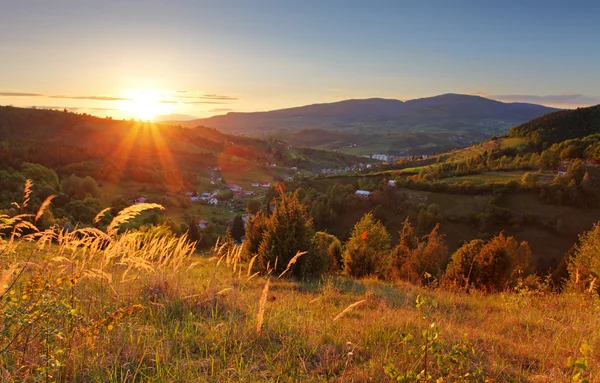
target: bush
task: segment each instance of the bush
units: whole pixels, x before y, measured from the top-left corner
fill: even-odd
[[[389,251],[390,247],[391,237],[381,222],[374,219],[372,213],[366,213],[354,227],[350,238],[346,244],[343,259],[345,273],[353,277],[363,277],[369,275],[382,275],[388,266],[390,255]]]
[[[342,247],[338,238],[326,232],[316,232],[311,241],[311,250],[309,254],[307,254],[304,264],[303,275],[308,276],[318,276],[323,274],[332,273],[339,269],[341,264]]]
[[[531,256],[531,251],[527,242],[518,243],[513,237],[506,237],[501,233],[486,243],[477,239],[465,244],[453,254],[452,259],[447,268],[446,274],[449,280],[456,285],[467,287],[471,286],[486,291],[501,291],[508,287],[514,286],[521,277],[526,275],[530,272]]]
[[[579,244],[575,245],[574,250],[574,254],[568,262],[569,284],[571,288],[579,291],[598,292],[597,280],[600,275],[600,222],[594,225],[593,229],[581,235],[579,239]]]
[[[407,219],[404,224],[402,229],[400,242],[392,254],[391,273],[392,277],[418,284],[427,284],[433,281],[434,278],[439,278],[442,274],[448,259],[448,249],[443,237],[438,233],[439,227],[439,223],[421,242],[414,234],[414,232]]]
[[[311,246],[311,239],[313,235],[313,227],[305,206],[300,203],[296,194],[287,193],[282,196],[274,211],[265,223],[263,236],[258,249],[258,265],[264,272],[271,268],[275,274],[279,274],[285,270],[289,262],[298,252],[309,251]],[[309,256],[304,255],[294,264],[290,273],[299,277],[302,273],[303,265]]]

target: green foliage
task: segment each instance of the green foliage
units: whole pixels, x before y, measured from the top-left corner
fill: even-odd
[[[277,274],[283,272],[292,258],[299,252],[309,251],[313,234],[312,222],[309,218],[305,206],[300,203],[296,194],[289,193],[282,195],[270,217],[266,221],[258,250],[257,264],[262,271],[272,270]],[[304,262],[310,256],[310,252],[299,259],[292,267],[291,274],[297,276],[301,276]]]
[[[244,223],[243,219],[241,215],[236,215],[233,221],[233,225],[231,229],[231,235],[235,241],[240,241],[243,236],[244,236],[245,232]]]
[[[246,225],[245,234],[244,251],[245,255],[248,259],[258,253],[259,247],[266,229],[267,219],[264,215],[262,211],[259,211],[255,214],[249,219]]]
[[[538,180],[539,176],[537,173],[530,172],[526,172],[522,177],[521,180],[521,184],[526,187],[529,188],[535,188],[536,184]]]
[[[363,277],[369,275],[382,276],[388,266],[390,257],[390,247],[391,237],[382,224],[373,217],[372,213],[367,213],[361,219],[353,228],[351,236],[345,246],[343,257],[344,269],[345,273],[354,277]]]
[[[442,339],[440,328],[435,322],[431,322],[427,327],[423,328],[417,336],[410,333],[400,335],[407,349],[407,353],[413,362],[408,368],[399,369],[391,362],[384,366],[385,373],[395,381],[404,383],[415,382],[486,382],[486,374],[482,367],[478,365],[478,354],[474,346],[467,340],[465,335],[464,339],[450,343]],[[429,309],[437,309],[437,302],[417,296],[416,301],[417,309],[426,320],[431,316]]]
[[[595,224],[591,231],[586,232],[579,237],[579,243],[574,246],[574,254],[568,262],[569,280],[569,284],[571,288],[579,291],[598,292],[598,279],[600,276],[600,222]]]
[[[542,169],[547,170],[551,170],[555,169],[560,165],[561,161],[560,156],[555,152],[551,150],[546,150],[542,152],[541,157],[541,161]]]
[[[591,106],[593,107],[580,108],[573,110],[565,110],[547,114],[513,128],[509,132],[509,137],[522,137],[529,138],[537,144],[549,143],[551,144],[573,138],[583,137],[600,132],[600,106]]]
[[[100,201],[95,198],[89,197],[82,200],[72,200],[65,205],[64,209],[68,217],[74,222],[78,222],[86,224],[91,224],[95,216],[99,213],[102,208]]]
[[[340,268],[342,255],[342,245],[338,238],[326,232],[316,232],[311,241],[311,250],[306,259],[303,266],[303,275],[317,276],[335,272]]]
[[[446,277],[458,287],[463,288],[472,287],[486,291],[501,291],[516,284],[521,277],[528,275],[531,267],[531,251],[526,241],[519,244],[513,237],[506,237],[501,233],[485,243],[479,240],[475,240],[465,244],[453,254],[452,259],[447,268]]]
[[[399,243],[392,253],[392,259],[389,273],[391,278],[400,279],[417,284],[430,284],[435,281],[437,282],[442,275],[448,260],[448,249],[442,235],[439,234],[439,224],[435,226],[431,232],[421,240],[415,235],[412,227],[407,219],[404,223],[402,229]]]
[[[259,212],[260,209],[261,211],[262,206],[261,201],[257,199],[250,199],[246,201],[246,207],[247,211],[251,214],[255,214]]]

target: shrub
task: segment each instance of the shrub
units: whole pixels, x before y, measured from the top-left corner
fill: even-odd
[[[334,272],[339,269],[341,262],[341,257],[342,251],[341,244],[338,238],[326,232],[316,232],[311,241],[311,251],[306,255],[306,259],[304,263],[303,274],[306,275],[316,276]]]
[[[264,271],[272,268],[277,275],[285,270],[290,260],[299,252],[310,250],[313,233],[313,229],[312,222],[309,218],[305,206],[300,203],[296,194],[287,193],[282,195],[280,200],[270,217],[265,221],[264,232],[258,248],[258,267]],[[293,266],[291,270],[292,275],[299,276],[308,257],[302,256]]]
[[[581,291],[595,292],[598,290],[597,285],[597,280],[600,275],[600,221],[589,231],[581,235],[579,239],[579,244],[575,245],[574,250],[574,254],[568,262],[569,284],[571,288]]]
[[[526,275],[530,272],[531,256],[531,251],[527,242],[518,243],[513,237],[506,237],[501,233],[486,243],[476,240],[465,244],[453,254],[451,262],[448,266],[446,275],[450,281],[459,286],[467,287],[471,286],[486,291],[500,291],[516,284],[520,277]]]
[[[386,269],[388,265],[390,254],[389,254],[391,238],[389,234],[381,222],[374,219],[372,213],[366,213],[354,227],[350,238],[346,244],[343,259],[345,273],[354,277],[363,277],[369,275],[381,275]]]
[[[440,277],[443,273],[448,257],[448,248],[442,236],[438,233],[439,227],[438,223],[431,232],[420,241],[414,236],[414,232],[408,221],[405,221],[401,234],[401,239],[392,256],[391,275],[396,278],[419,284],[426,284],[431,282],[433,278]]]

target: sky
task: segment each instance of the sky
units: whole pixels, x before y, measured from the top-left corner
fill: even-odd
[[[405,100],[449,93],[476,94],[506,102],[529,102],[565,108],[600,104],[600,1],[573,0],[415,0],[280,0],[108,1],[56,1],[0,0],[0,105],[67,109],[101,116],[187,119],[231,112],[261,111],[354,98],[382,97]]]

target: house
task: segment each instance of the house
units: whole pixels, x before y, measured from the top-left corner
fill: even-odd
[[[253,191],[248,191],[244,193],[246,197],[247,196],[248,197],[256,195],[255,194],[255,192]]]
[[[218,205],[218,200],[216,198],[212,197],[212,198],[208,200],[208,203],[211,205]]]
[[[203,194],[202,192],[201,199],[205,201],[206,201],[210,199],[213,195],[211,193],[205,192]]]
[[[237,193],[242,192],[242,188],[240,186],[233,184],[229,184],[228,187],[229,190],[235,193]]]
[[[388,182],[388,186],[393,187],[395,187],[396,186],[395,181],[396,180],[389,180]]]
[[[134,199],[134,203],[135,205],[139,204],[146,203],[148,199],[147,196],[143,195]]]
[[[192,191],[188,191],[184,194],[187,196],[191,196],[190,197],[192,196],[194,192]]]
[[[260,183],[258,182],[252,182],[251,185],[253,187],[259,187],[260,185]]]
[[[209,222],[206,220],[200,220],[198,223],[198,228],[200,229],[204,229],[208,226]]]
[[[268,182],[264,182],[266,183],[262,183],[261,182],[260,187],[267,188],[268,188],[272,185]]]
[[[196,196],[191,196],[190,199],[191,202],[198,202],[199,200],[199,199],[198,195],[194,195]]]
[[[565,166],[561,166],[557,168],[555,172],[559,175],[562,176],[567,174],[568,168]]]
[[[362,190],[357,190],[355,193],[356,196],[363,197],[368,197],[372,194],[371,193],[370,191]]]

